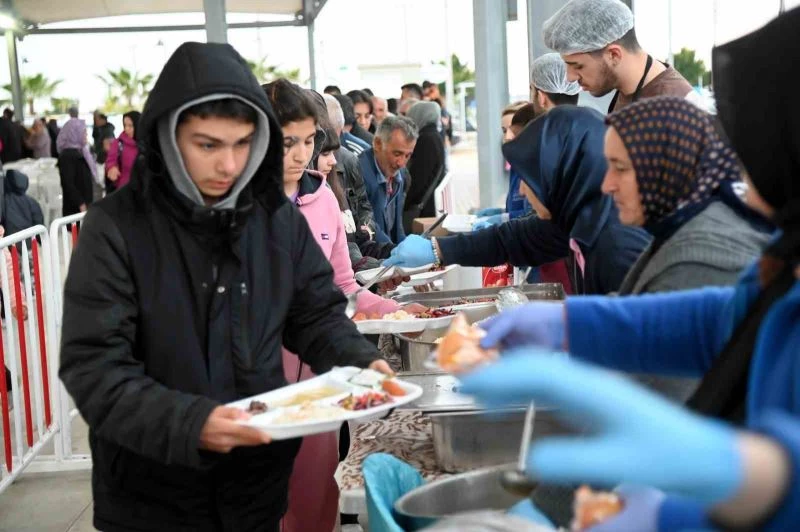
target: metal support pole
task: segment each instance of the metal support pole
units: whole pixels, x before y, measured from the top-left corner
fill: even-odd
[[[542,35],[542,27],[545,21],[552,16],[567,3],[567,0],[527,0],[528,47],[529,74],[532,70],[533,61],[537,58],[552,51],[545,46]]]
[[[310,87],[312,90],[316,90],[317,86],[316,61],[315,44],[315,23],[313,19],[307,24],[308,54],[310,73]]]
[[[12,99],[15,112],[16,121],[23,122],[25,113],[24,100],[22,92],[21,82],[17,52],[16,36],[10,29],[5,32],[7,44],[7,50],[11,80],[12,92]]]
[[[499,2],[495,0],[473,0],[473,9],[476,74],[476,87],[475,91],[477,105],[480,206],[488,207],[497,204],[506,192],[507,186],[503,177],[503,169],[501,119],[501,111],[509,99],[506,32],[506,2]]]
[[[227,43],[227,29],[225,0],[203,0],[205,19],[205,26],[207,37],[207,42]]]

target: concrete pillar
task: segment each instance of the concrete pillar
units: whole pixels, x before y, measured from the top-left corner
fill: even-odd
[[[498,204],[507,191],[507,184],[503,176],[504,161],[502,153],[501,111],[509,101],[506,29],[506,3],[495,0],[473,0],[473,7],[476,85],[475,91],[477,107],[480,202],[482,208]]]
[[[310,73],[310,88],[315,91],[317,87],[316,58],[315,47],[315,22],[313,19],[307,24],[308,54]]]
[[[227,43],[227,29],[225,0],[203,0],[205,19],[205,25],[207,36],[207,42]]]
[[[7,50],[12,91],[12,100],[15,112],[15,119],[20,122],[24,122],[25,107],[25,103],[22,92],[21,82],[17,52],[16,36],[10,29],[5,32],[7,44]]]
[[[529,73],[532,69],[532,63],[538,57],[552,51],[544,45],[542,35],[542,29],[543,23],[558,11],[562,7],[566,4],[568,0],[527,0],[528,47]]]

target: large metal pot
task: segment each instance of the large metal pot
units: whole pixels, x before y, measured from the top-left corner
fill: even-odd
[[[400,515],[407,530],[416,530],[432,524],[438,519],[460,513],[478,510],[506,510],[523,498],[509,493],[502,488],[500,481],[502,471],[515,468],[512,463],[502,466],[473,471],[426,484],[407,493],[395,502],[394,508]]]
[[[458,472],[512,462],[518,458],[524,423],[525,412],[524,408],[490,412],[484,411],[430,413],[435,456],[438,467],[446,472]],[[555,417],[553,409],[537,408],[531,441],[550,436],[576,432],[562,423]]]

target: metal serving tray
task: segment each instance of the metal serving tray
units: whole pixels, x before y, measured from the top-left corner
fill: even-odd
[[[415,302],[434,307],[444,307],[474,302],[493,302],[497,295],[504,287],[491,287],[485,288],[407,294],[393,298],[401,304]],[[551,300],[556,301],[565,299],[564,287],[559,283],[539,283],[525,285],[521,288],[530,300]],[[484,299],[491,299],[491,301],[480,301]]]

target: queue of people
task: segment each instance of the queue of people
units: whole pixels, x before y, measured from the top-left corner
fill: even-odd
[[[543,26],[545,43],[557,52],[536,60],[531,73],[531,102],[504,111],[508,139],[502,148],[512,179],[506,211],[488,210],[474,233],[428,240],[406,232],[408,206],[429,214],[427,192],[446,171],[443,106],[435,102],[434,84],[404,84],[394,117],[370,91],[326,88],[324,97],[281,79],[261,87],[237,52],[229,45],[185,43],[172,55],[160,75],[141,115],[128,113],[119,142],[106,142],[106,178],[119,189],[88,210],[65,285],[60,377],[89,425],[93,460],[94,526],[103,530],[332,530],[336,525],[338,490],[332,476],[340,454],[334,433],[273,443],[266,434],[240,423],[249,415],[224,403],[311,377],[339,364],[369,367],[390,375],[389,365],[344,315],[345,297],[358,289],[353,272],[373,260],[401,266],[436,264],[544,266],[561,263],[573,294],[563,306],[532,302],[483,322],[482,347],[502,350],[500,360],[465,376],[460,390],[496,406],[536,400],[558,408],[565,421],[591,420],[592,435],[539,441],[531,447],[527,472],[544,483],[620,485],[624,511],[591,531],[723,528],[787,530],[800,521],[797,344],[799,270],[797,111],[783,78],[798,49],[793,40],[800,9],[787,13],[757,32],[715,50],[718,123],[696,101],[689,86],[673,68],[653,60],[637,43],[631,11],[617,0],[572,0]],[[93,167],[85,129],[76,113],[58,135],[59,163],[85,173]],[[561,526],[536,493],[513,513],[550,526]],[[579,87],[596,95],[617,91],[608,116],[575,105]],[[366,290],[357,296],[360,311],[393,312],[401,306]],[[770,80],[772,93],[759,110],[747,104],[756,86]],[[92,200],[78,187],[69,197],[71,211],[86,211]]]

